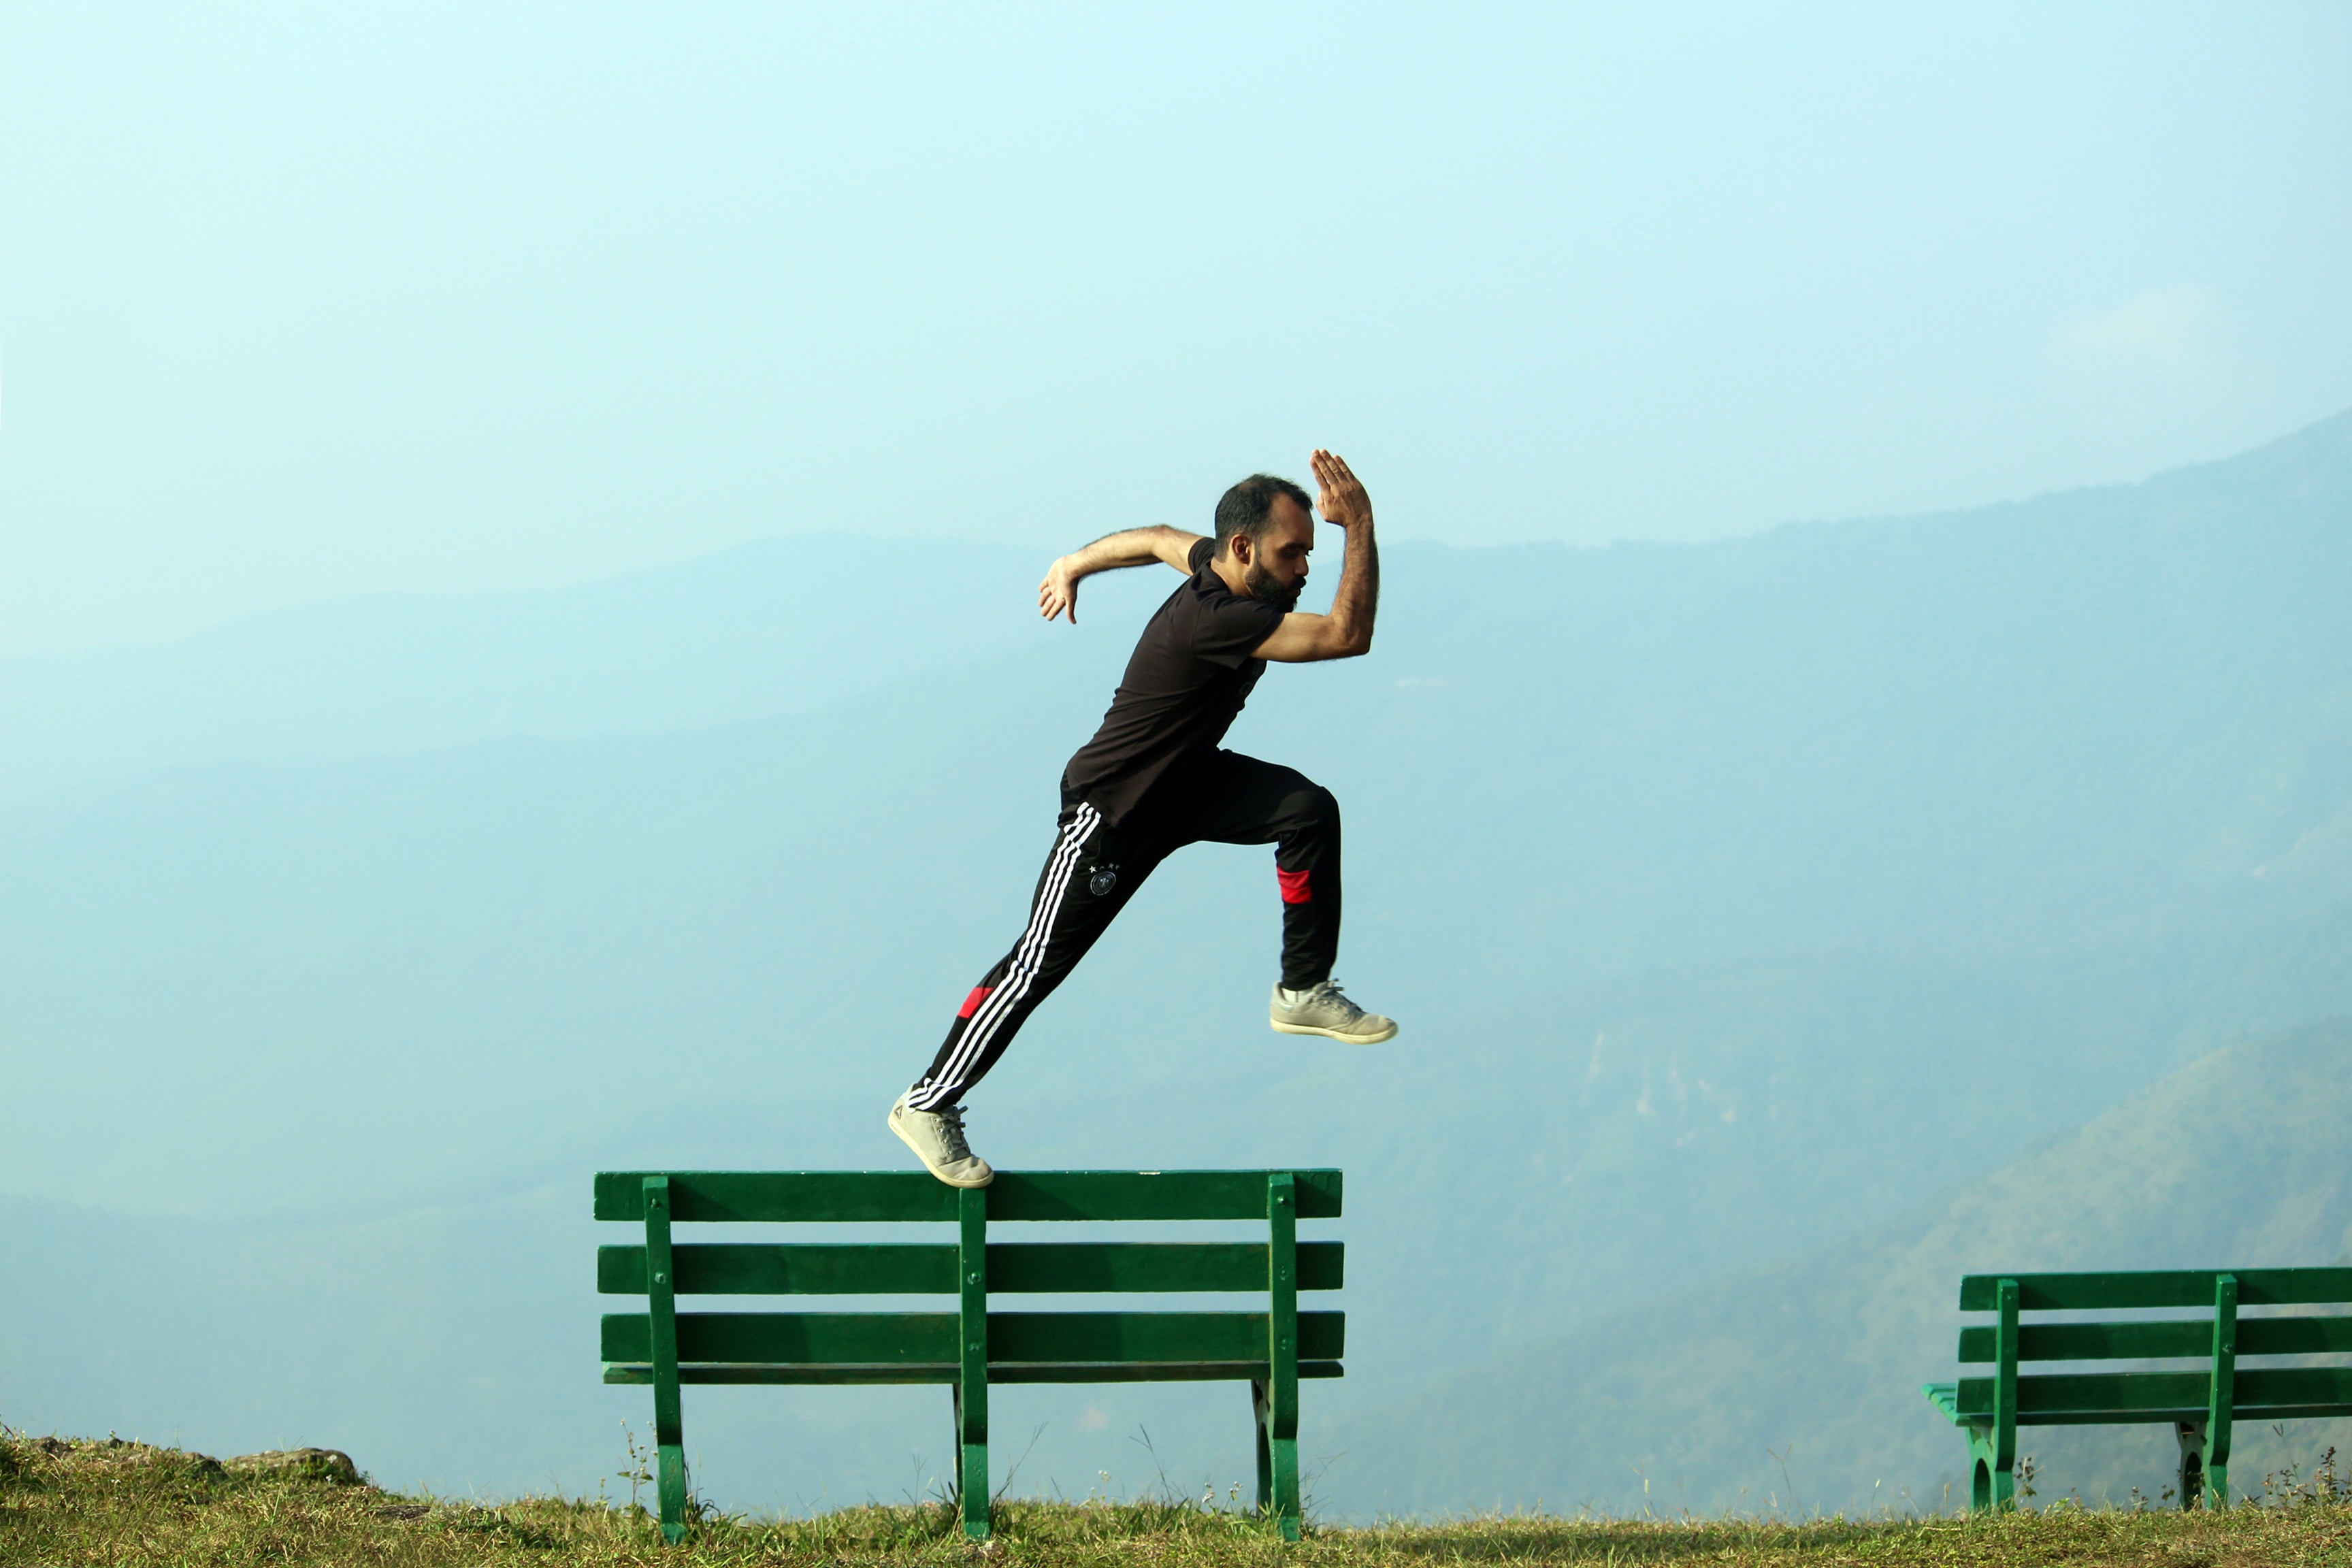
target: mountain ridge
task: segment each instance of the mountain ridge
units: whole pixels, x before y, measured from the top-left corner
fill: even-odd
[[[1641,1507],[1640,1470],[1661,1486],[1705,1468],[1711,1478],[1674,1500],[1704,1511],[1758,1505],[1780,1476],[1768,1451],[1791,1444],[1808,1480],[1802,1506],[1827,1511],[1888,1505],[1937,1509],[1966,1491],[1964,1440],[1917,1394],[1919,1384],[1955,1376],[1952,1343],[1964,1320],[1952,1304],[1959,1276],[1998,1269],[2270,1267],[2339,1263],[2352,1253],[2352,1183],[2333,1153],[2352,1132],[2352,1016],[2224,1047],[1948,1196],[1817,1252],[1583,1323],[1573,1340],[1520,1346],[1510,1365],[1457,1375],[1412,1402],[1335,1427],[1331,1440],[1387,1462],[1357,1487],[1378,1493],[1381,1507],[1427,1509],[1464,1494],[1472,1477],[1507,1506],[1595,1500],[1614,1509]],[[2151,1500],[2170,1478],[2172,1443],[2168,1430],[2128,1428],[2030,1428],[2020,1447],[2039,1457],[2044,1494],[2125,1504],[2134,1485]],[[2320,1449],[2352,1436],[2352,1421],[2289,1422],[2285,1435],[2243,1431],[2234,1469],[2242,1479],[2294,1461],[2307,1474]],[[1676,1368],[1675,1356],[1694,1342],[1709,1346],[1705,1370]]]
[[[1338,1420],[1534,1339],[1863,1233],[2093,1117],[2216,1044],[2352,1010],[2352,653],[2337,628],[2352,558],[2352,457],[2336,432],[2299,463],[2327,481],[2283,504],[2267,481],[2165,516],[2090,517],[1852,546],[1832,536],[1668,552],[1393,550],[1375,658],[1268,673],[1230,743],[1288,762],[1334,788],[1347,810],[1349,909],[1340,971],[1360,998],[1405,1022],[1396,1050],[1350,1051],[1269,1035],[1262,1011],[1279,911],[1265,850],[1201,846],[1164,866],[973,1100],[974,1137],[1006,1166],[1303,1163],[1349,1169],[1351,1316],[1374,1348],[1445,1320],[1444,1342],[1361,1357],[1314,1408]],[[593,1319],[584,1277],[568,1272],[563,1168],[871,1165],[899,1161],[880,1110],[928,1058],[954,1004],[1021,926],[1066,759],[1095,724],[1161,576],[1131,573],[1087,602],[1079,628],[1032,626],[1024,582],[1010,590],[1024,642],[946,670],[909,671],[818,710],[650,735],[496,740],[357,758],[215,763],[58,789],[0,808],[0,1191],[208,1223],[384,1222],[448,1194],[547,1186],[484,1235],[418,1231],[448,1300],[481,1294],[538,1325]],[[1221,1404],[1129,1391],[1090,1408],[1222,1468],[1230,1440]],[[409,1412],[368,1442],[425,1464],[424,1403],[386,1405],[390,1360],[327,1403]],[[877,1454],[933,1417],[887,1402],[835,1413]],[[570,1373],[557,1355],[522,1360],[499,1397],[559,1407]],[[232,1278],[215,1298],[236,1358],[268,1356]],[[797,1405],[742,1405],[743,1427],[793,1444]],[[1081,1443],[1047,1436],[1040,1472],[1085,1476]],[[757,1470],[719,1465],[722,1496],[758,1499]],[[121,1400],[186,1387],[147,1365]],[[1058,1434],[1084,1409],[1037,1404]],[[584,1476],[580,1443],[548,1466]]]
[[[519,733],[561,738],[658,732],[817,710],[850,696],[1035,641],[1036,629],[1021,613],[1037,561],[1030,550],[947,539],[880,539],[822,531],[760,539],[700,557],[554,589],[457,594],[392,592],[347,595],[252,613],[167,642],[0,659],[0,804],[63,784],[204,762],[386,753]],[[2284,502],[2341,496],[2343,469],[2352,463],[2352,410],[2231,458],[2168,470],[2135,484],[2090,487],[1971,509],[1781,524],[1729,540],[1649,544],[1462,546],[1402,539],[1390,547],[1412,554],[1502,552],[1600,562],[1657,553],[1685,562],[1803,548],[1821,538],[1874,538],[1885,546],[2122,507],[2143,512],[2242,499],[2250,483]],[[1088,611],[1119,613],[1157,596],[1110,578],[1090,584]],[[828,681],[811,696],[808,670],[825,670]]]

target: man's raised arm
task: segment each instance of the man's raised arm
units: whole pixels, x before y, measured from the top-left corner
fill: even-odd
[[[1318,482],[1318,512],[1346,531],[1345,555],[1330,613],[1325,616],[1290,612],[1254,653],[1256,658],[1283,662],[1307,662],[1361,656],[1371,647],[1379,595],[1379,565],[1371,508],[1366,490],[1341,458],[1319,448],[1312,456],[1313,471]]]
[[[1190,552],[1203,538],[1163,524],[1115,531],[1055,561],[1038,587],[1041,615],[1049,620],[1066,613],[1074,626],[1077,583],[1086,577],[1099,572],[1161,562],[1181,572],[1191,573]]]

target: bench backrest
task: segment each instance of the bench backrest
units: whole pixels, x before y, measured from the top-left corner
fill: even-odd
[[[1341,1214],[1339,1171],[1000,1172],[991,1187],[958,1191],[921,1173],[601,1173],[595,1177],[595,1217],[646,1224],[646,1240],[598,1248],[598,1290],[647,1296],[649,1311],[604,1317],[603,1358],[609,1363],[650,1362],[664,1318],[676,1323],[672,1363],[770,1367],[784,1381],[798,1368],[813,1382],[851,1373],[862,1381],[952,1381],[977,1341],[992,1380],[1082,1366],[1160,1368],[1161,1375],[1241,1375],[1270,1360],[1268,1331],[1287,1341],[1275,1361],[1332,1363],[1344,1351],[1342,1313],[1297,1311],[1297,1291],[1339,1289],[1345,1275],[1342,1243],[1296,1240],[1296,1222]],[[988,1222],[1209,1221],[1261,1220],[1269,1227],[1265,1242],[997,1242],[987,1240]],[[735,1223],[954,1223],[956,1239],[918,1243],[673,1242],[670,1224]],[[1265,1294],[1267,1311],[987,1312],[987,1297],[1017,1293],[1246,1292]],[[952,1295],[958,1310],[945,1312],[674,1312],[675,1295]]]
[[[1963,1364],[1993,1363],[1992,1376],[1959,1379],[1956,1403],[1964,1416],[2226,1422],[2231,1412],[2279,1417],[2341,1414],[2352,1409],[2352,1365],[2240,1367],[2246,1357],[2352,1355],[2352,1317],[2339,1315],[2241,1316],[2241,1308],[2352,1304],[2352,1268],[2307,1268],[1965,1276],[1958,1293],[1961,1310],[1994,1313],[1994,1321],[1960,1330],[1958,1358]],[[2038,1362],[2159,1361],[2194,1358],[2206,1363],[2199,1369],[2019,1375],[2019,1364]],[[2025,1322],[2023,1314],[2194,1308],[2186,1318]]]

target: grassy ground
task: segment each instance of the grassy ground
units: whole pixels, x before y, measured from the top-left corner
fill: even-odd
[[[667,1549],[643,1513],[597,1501],[528,1499],[493,1508],[388,1494],[314,1460],[241,1471],[200,1456],[111,1441],[32,1440],[0,1435],[0,1564],[327,1565],[656,1564],[676,1568],[717,1564],[1003,1563],[1201,1565],[1286,1563],[1324,1568],[1378,1563],[1475,1563],[1854,1564],[2246,1564],[2352,1563],[2352,1507],[2313,1500],[2196,1514],[2097,1512],[2064,1508],[1988,1519],[1782,1521],[1493,1518],[1363,1529],[1311,1528],[1303,1542],[1286,1547],[1255,1521],[1185,1503],[1000,1505],[995,1540],[982,1548],[963,1543],[944,1507],[865,1507],[793,1522],[706,1520],[683,1549]]]

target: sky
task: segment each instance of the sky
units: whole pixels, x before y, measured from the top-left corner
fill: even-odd
[[[890,554],[942,535],[1063,549],[1117,526],[1203,522],[1224,484],[1255,468],[1299,475],[1314,445],[1345,452],[1370,487],[1386,537],[1451,542],[1705,540],[1801,519],[1939,510],[2124,479],[2244,449],[2352,405],[2352,6],[2070,5],[1156,7],[16,6],[0,12],[0,657],[165,638],[255,609],[363,591],[554,586],[816,528],[877,534],[873,573],[812,590],[887,597]]]

